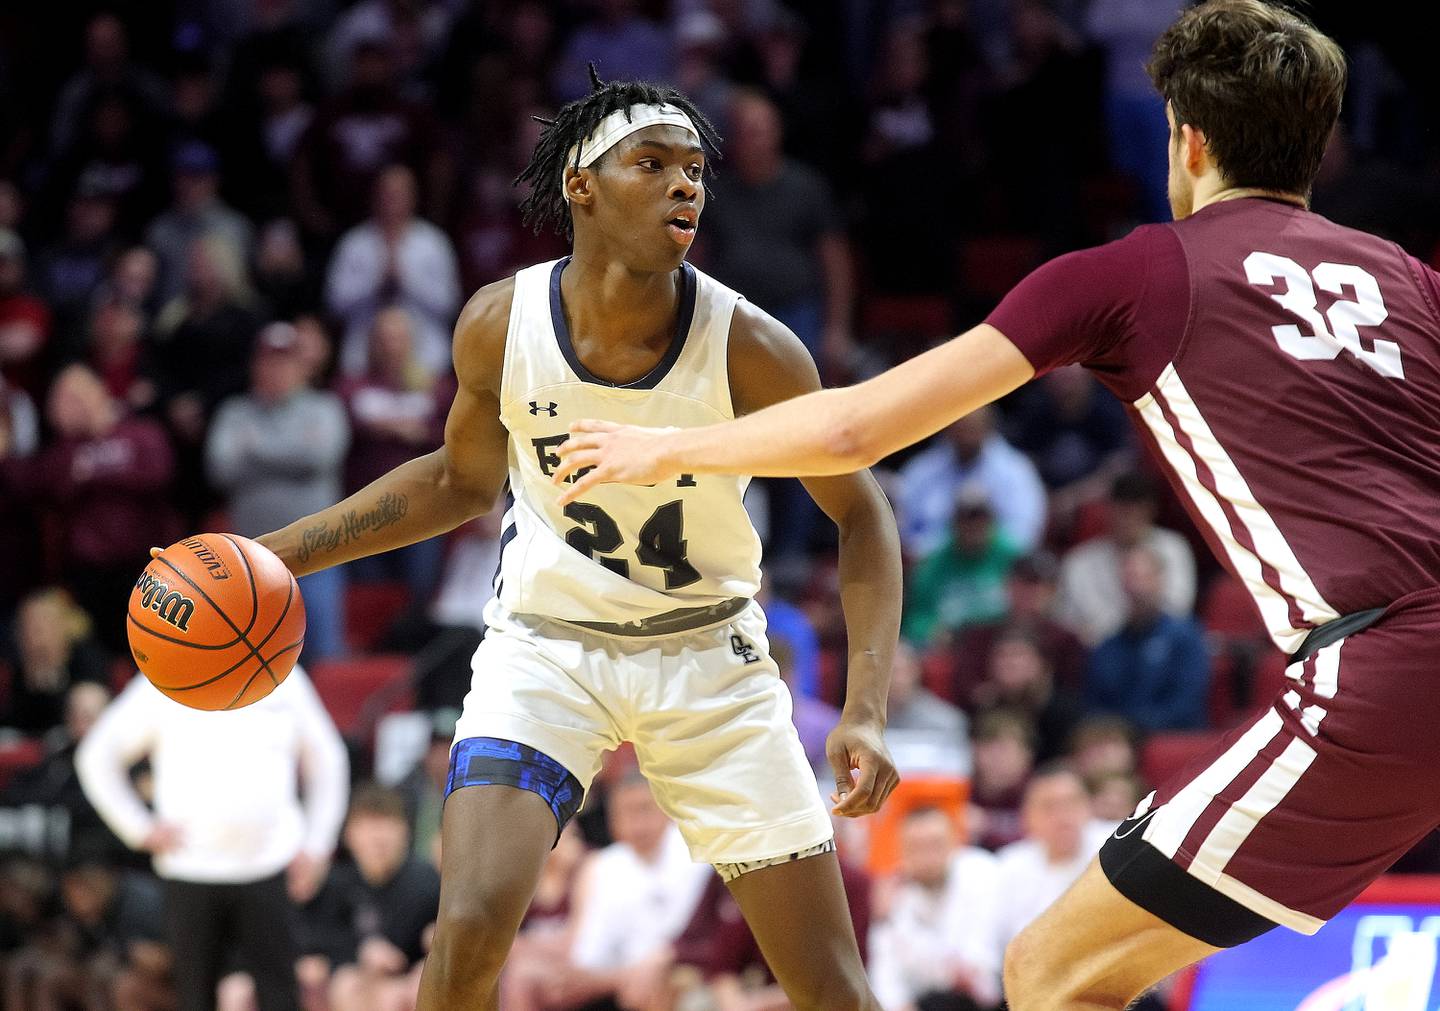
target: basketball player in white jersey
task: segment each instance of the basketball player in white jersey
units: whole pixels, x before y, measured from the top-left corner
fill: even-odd
[[[696,426],[722,421],[819,387],[818,372],[799,340],[775,320],[684,262],[704,205],[705,155],[716,148],[713,130],[681,94],[654,85],[595,82],[595,93],[566,107],[547,125],[523,179],[534,186],[523,207],[530,222],[573,230],[573,255],[482,288],[462,311],[455,330],[454,358],[459,384],[442,449],[403,465],[343,502],[259,539],[300,575],[442,533],[492,508],[509,481],[499,580],[454,744],[443,824],[443,882],[436,933],[421,984],[421,1009],[497,1008],[497,978],[557,832],[576,811],[605,751],[629,739],[660,804],[678,824],[696,860],[714,864],[727,881],[777,979],[798,1010],[879,1009],[867,985],[834,853],[832,824],[790,719],[791,701],[767,649],[764,616],[758,604],[760,545],[742,504],[746,477],[684,475],[648,488],[613,486],[562,507],[551,479],[571,421],[591,416],[645,426]],[[898,780],[882,741],[891,654],[897,638],[901,590],[898,538],[887,502],[869,473],[807,481],[807,488],[840,528],[840,578],[850,643],[846,707],[827,747],[836,776],[833,813],[853,817],[877,810]]]

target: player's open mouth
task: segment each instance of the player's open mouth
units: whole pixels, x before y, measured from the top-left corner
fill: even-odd
[[[694,240],[696,225],[696,220],[689,215],[682,214],[673,216],[667,220],[667,229],[674,240],[682,245],[688,246]]]

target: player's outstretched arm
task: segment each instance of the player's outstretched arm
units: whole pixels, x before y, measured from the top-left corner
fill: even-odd
[[[454,334],[454,360],[459,387],[447,419],[443,447],[399,466],[341,502],[257,539],[277,554],[297,576],[362,557],[398,548],[448,531],[494,507],[507,474],[507,433],[499,418],[500,375],[513,286],[509,279],[480,289],[461,312]]]
[[[809,494],[838,527],[840,592],[849,643],[846,697],[842,718],[827,740],[827,755],[836,777],[835,813],[850,817],[877,811],[900,780],[883,741],[892,657],[899,633],[902,586],[901,550],[897,528],[888,500],[868,469],[853,473],[804,479]],[[821,389],[817,368],[801,341],[781,323],[744,301],[737,307],[730,334],[729,371],[735,413],[744,417]]]
[[[682,472],[804,477],[846,473],[867,467],[896,451],[930,435],[973,410],[1007,394],[1033,377],[1034,369],[1022,353],[996,328],[983,324],[856,387],[820,391],[780,403],[732,422],[689,429],[642,429],[584,420],[571,425],[572,436],[558,451],[564,462],[553,477],[558,485],[580,469],[593,468],[567,488],[561,502],[572,501],[599,483],[651,484],[673,478]]]

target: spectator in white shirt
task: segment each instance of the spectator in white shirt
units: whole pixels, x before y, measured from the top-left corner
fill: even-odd
[[[995,409],[986,406],[956,421],[927,448],[910,459],[899,472],[895,503],[903,545],[908,555],[919,557],[932,553],[949,536],[960,489],[979,487],[993,507],[997,524],[1009,540],[1028,553],[1038,544],[1046,523],[1046,492],[1036,467],[1026,455],[1012,446],[995,429]]]
[[[404,165],[392,165],[380,173],[375,183],[371,218],[352,228],[340,239],[330,264],[326,286],[326,305],[345,324],[338,364],[346,374],[363,374],[368,364],[368,337],[376,314],[387,306],[398,305],[408,310],[415,323],[415,355],[420,364],[436,376],[450,372],[450,331],[460,304],[460,286],[456,256],[449,239],[438,227],[416,216],[417,194],[415,175]]]
[[[289,903],[308,901],[322,881],[344,817],[348,790],[348,762],[341,738],[304,672],[298,667],[267,698],[234,712],[207,712],[186,708],[163,695],[144,678],[136,676],[85,737],[77,756],[77,772],[90,801],[124,843],[153,854],[155,871],[164,883],[168,933],[174,956],[179,1011],[213,1008],[224,956],[234,949],[254,979],[260,1011],[294,1011],[298,1006],[295,975],[296,947]],[[154,775],[154,810],[147,808],[131,783],[127,770],[147,755]],[[303,784],[303,803],[296,790],[297,773]]]
[[[1000,961],[993,941],[998,900],[996,858],[982,849],[957,845],[956,827],[951,815],[931,806],[909,812],[900,828],[900,880],[885,919],[871,930],[870,967],[876,994],[886,1011],[969,1011],[996,1006],[1000,995]]]
[[[1111,487],[1107,511],[1109,532],[1076,545],[1062,559],[1056,608],[1058,619],[1091,647],[1119,632],[1129,615],[1129,602],[1121,581],[1122,558],[1129,549],[1143,545],[1160,560],[1163,573],[1161,601],[1164,612],[1181,618],[1192,614],[1196,591],[1196,565],[1189,543],[1178,533],[1155,525],[1158,503],[1155,484],[1142,474],[1132,473],[1118,476]]]
[[[543,991],[547,1005],[567,1008],[614,995],[631,969],[662,952],[684,931],[712,870],[706,865],[693,863],[681,835],[656,804],[648,783],[639,772],[631,772],[614,787],[607,799],[607,818],[614,843],[590,857],[578,872],[573,911],[574,930],[569,966],[557,968]]]
[[[1078,879],[1116,824],[1092,820],[1090,797],[1080,776],[1067,765],[1055,764],[1039,768],[1026,787],[1021,813],[1026,836],[997,853],[999,894],[1004,897],[997,916],[996,950],[997,958],[1013,938]]]

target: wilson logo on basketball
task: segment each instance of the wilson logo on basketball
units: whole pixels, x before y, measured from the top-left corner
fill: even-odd
[[[224,580],[230,578],[230,571],[221,558],[200,538],[191,538],[180,542],[183,546],[190,550],[205,567],[207,574],[215,580]]]
[[[194,601],[169,588],[167,584],[156,579],[147,570],[141,574],[135,588],[141,593],[141,607],[155,611],[161,619],[184,632],[188,632],[188,625],[194,610]]]

